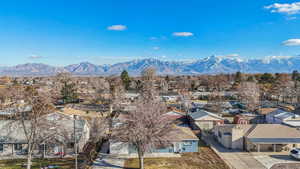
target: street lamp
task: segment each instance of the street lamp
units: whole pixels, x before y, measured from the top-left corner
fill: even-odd
[[[76,117],[78,116],[74,115],[74,145],[75,159],[75,169],[78,169],[78,165],[77,152],[77,144],[76,141],[77,143],[76,138]]]

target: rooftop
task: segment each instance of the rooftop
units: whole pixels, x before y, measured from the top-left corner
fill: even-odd
[[[60,113],[68,115],[75,115],[86,118],[102,117],[104,117],[100,114],[102,113],[93,112],[93,111],[91,112],[80,110],[75,109],[71,108],[64,108],[62,112],[60,112]]]
[[[214,118],[220,119],[224,119],[216,114],[203,110],[200,110],[196,112],[190,114],[190,117],[194,119],[194,120],[201,119],[201,118],[206,116],[210,116]]]
[[[257,124],[259,125],[255,125],[255,127],[250,133],[247,137],[251,142],[260,143],[284,144],[291,143],[300,143],[300,130],[285,125],[279,124]]]
[[[258,113],[262,115],[266,115],[278,109],[276,108],[262,108],[258,110]]]
[[[199,139],[193,132],[189,127],[174,126],[174,130],[173,130],[169,133],[170,135],[169,137],[170,141],[174,141],[191,140],[199,140]]]

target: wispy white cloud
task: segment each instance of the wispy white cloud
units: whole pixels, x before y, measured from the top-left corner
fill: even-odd
[[[127,29],[127,26],[125,25],[112,25],[106,28],[109,30],[116,31],[123,31]]]
[[[168,38],[165,36],[153,36],[148,39],[155,41],[158,40],[165,40]]]
[[[300,2],[295,2],[293,3],[275,3],[271,5],[266,6],[263,8],[268,9],[273,13],[281,13],[289,15],[298,14],[300,11]]]
[[[29,58],[32,59],[39,59],[43,57],[44,56],[38,55],[32,54],[34,55],[30,55]]]
[[[282,42],[283,45],[288,46],[300,46],[300,39],[289,39],[287,40]]]
[[[231,54],[225,56],[229,57],[239,57],[239,54],[235,53]]]
[[[174,31],[173,36],[183,37],[187,37],[194,36],[194,34],[190,32],[175,32]]]

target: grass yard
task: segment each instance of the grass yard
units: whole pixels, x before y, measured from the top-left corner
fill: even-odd
[[[199,143],[199,152],[197,153],[185,153],[179,158],[147,158],[143,161],[145,161],[145,169],[199,169],[229,169],[229,167],[225,164],[223,160],[218,157],[213,151],[200,140]],[[139,165],[138,159],[130,159],[125,162],[125,168],[128,169],[138,169]]]
[[[58,166],[59,169],[70,169],[74,168],[74,159],[68,158],[64,158],[62,159],[34,159],[32,164],[32,169],[39,169],[43,166],[53,165]],[[26,166],[26,160],[24,159],[14,159],[12,160],[0,160],[0,169],[24,169],[25,167],[22,168],[22,164],[23,162]]]

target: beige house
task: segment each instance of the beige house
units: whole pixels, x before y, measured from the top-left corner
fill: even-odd
[[[281,151],[288,151],[295,147],[300,147],[300,130],[285,125],[279,124],[254,124],[250,125],[226,124],[224,125],[216,126],[214,130],[214,134],[219,143],[225,147],[231,149],[236,149],[250,151],[258,151],[256,152],[265,151],[272,151],[276,152]]]
[[[215,126],[219,124],[223,124],[224,122],[224,118],[221,117],[216,114],[203,110],[202,110],[189,114],[189,118],[192,129],[198,129],[206,131],[208,130],[212,130]]]

